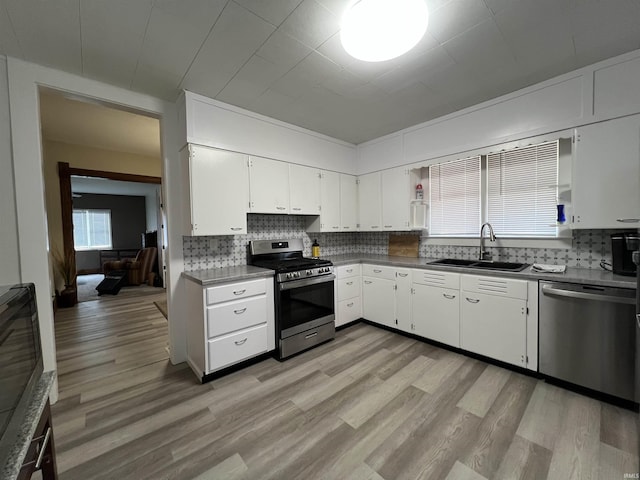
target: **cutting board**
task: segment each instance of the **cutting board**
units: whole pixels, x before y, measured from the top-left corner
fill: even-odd
[[[413,257],[417,259],[419,250],[419,235],[389,235],[388,255],[393,256]]]

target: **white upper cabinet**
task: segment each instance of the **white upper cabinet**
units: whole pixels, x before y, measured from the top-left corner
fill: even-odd
[[[574,211],[573,228],[586,229],[627,228],[636,228],[640,226],[640,114],[578,128],[576,132],[575,154],[573,166],[572,199]]]
[[[320,214],[321,197],[321,190],[320,171],[315,168],[293,164],[289,164],[289,171],[290,203],[290,213],[298,215],[316,215]]]
[[[185,216],[185,235],[227,235],[247,233],[247,212],[249,193],[248,157],[242,154],[195,145],[190,145],[181,152],[181,157],[186,198],[184,202],[189,211]]]
[[[339,174],[340,178],[339,186],[340,190],[340,223],[342,231],[358,231],[358,192],[357,177],[346,174]]]
[[[289,204],[289,163],[258,157],[250,157],[249,167],[250,179],[250,212],[255,213],[280,214],[286,214],[290,213]],[[232,180],[226,177],[226,181],[233,184]]]
[[[381,186],[381,176],[380,172],[369,173],[358,177],[359,185],[358,184],[359,210],[359,223],[361,231],[378,231],[382,230],[382,209]]]
[[[340,231],[340,217],[341,213],[340,190],[340,174],[335,172],[323,171],[321,174],[320,185],[321,189],[320,193],[321,207],[320,217],[321,223],[321,231],[328,232],[333,232]]]
[[[382,226],[384,230],[395,231],[409,230],[411,192],[411,188],[409,176],[409,170],[403,167],[399,167],[394,169],[386,170],[381,172],[382,195]]]

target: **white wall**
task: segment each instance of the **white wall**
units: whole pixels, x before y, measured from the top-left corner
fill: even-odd
[[[181,144],[192,143],[295,163],[354,175],[356,166],[356,146],[352,144],[293,125],[189,92],[185,92],[178,102],[180,123],[187,126],[181,126]]]
[[[7,69],[6,57],[0,57],[0,172],[0,225],[3,225],[0,229],[0,285],[20,283],[20,270],[16,215],[15,192],[13,182],[13,165],[12,156]]]
[[[179,226],[179,219],[181,210],[180,171],[178,163],[177,124],[177,113],[174,105],[154,98],[95,81],[8,57],[9,100],[14,159],[18,233],[22,280],[35,283],[38,296],[38,308],[40,317],[44,364],[46,370],[56,370],[54,326],[51,299],[49,295],[49,262],[47,248],[47,237],[38,99],[38,87],[43,86],[73,93],[106,102],[115,106],[122,105],[160,118],[163,159],[163,174],[167,207],[167,224],[169,231],[167,286],[169,306],[169,328],[172,362],[176,363],[184,361],[186,357],[185,327],[182,323],[182,291],[179,287],[181,273],[183,269],[182,242]],[[51,396],[54,403],[57,399],[57,382]],[[177,228],[172,228],[173,218]]]
[[[578,70],[437,119],[358,145],[357,173],[361,174],[447,156],[461,154],[517,140],[563,131],[584,125],[640,112],[640,49]]]

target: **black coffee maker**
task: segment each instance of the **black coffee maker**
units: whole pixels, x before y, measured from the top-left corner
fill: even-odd
[[[639,250],[640,236],[638,232],[624,232],[611,235],[612,249],[612,263],[613,273],[628,276],[637,276],[637,267],[633,260],[633,252]]]

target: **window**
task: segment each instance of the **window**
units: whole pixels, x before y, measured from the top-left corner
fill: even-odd
[[[477,236],[480,228],[481,208],[480,200],[481,182],[481,156],[469,158],[441,164],[429,166],[430,236]]]
[[[74,245],[76,250],[107,249],[112,248],[111,217],[111,212],[107,210],[73,209]]]
[[[500,235],[512,237],[555,237],[557,231],[555,226],[558,176],[558,154],[559,142],[555,141],[487,155],[487,220]]]

